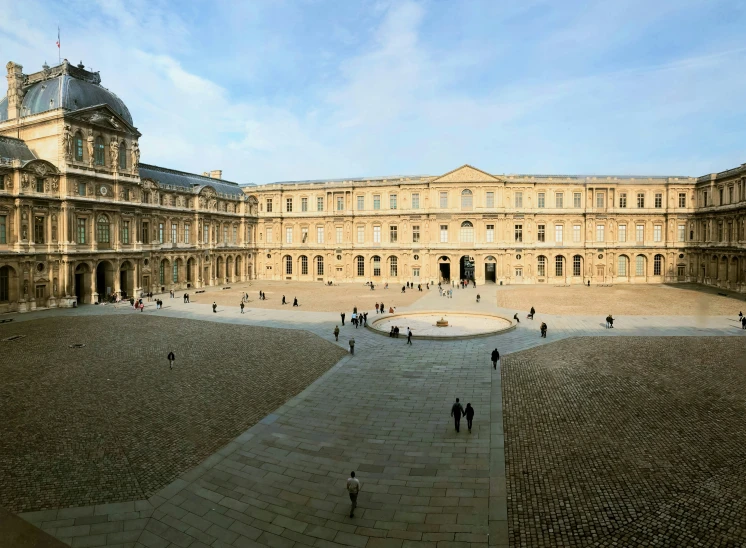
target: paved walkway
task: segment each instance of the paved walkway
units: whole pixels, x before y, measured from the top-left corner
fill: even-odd
[[[273,546],[278,547],[424,547],[453,548],[507,546],[507,512],[500,370],[492,370],[488,354],[496,346],[503,355],[571,336],[745,335],[732,318],[714,317],[619,317],[614,329],[604,329],[603,318],[589,317],[558,318],[537,313],[535,321],[525,320],[525,310],[517,329],[499,336],[447,342],[394,340],[362,328],[343,327],[338,344],[346,349],[350,336],[356,338],[355,355],[346,357],[312,385],[207,460],[146,501],[36,512],[21,516],[75,547],[180,547],[184,548]],[[166,299],[163,310],[142,313],[307,330],[332,341],[337,314],[276,310],[251,310],[241,316],[237,308],[222,309],[214,315],[208,305],[183,305],[180,299]],[[489,306],[498,288],[479,287],[483,302],[475,303],[476,289],[455,290],[453,299],[442,298],[433,290],[409,309],[416,310],[477,310],[512,316],[514,312]],[[455,396],[476,409],[474,430],[456,433],[448,412]],[[138,314],[125,305],[87,307],[14,316],[19,322],[46,314]],[[356,515],[350,519],[345,483],[351,469],[356,471],[362,484]],[[537,330],[542,320],[550,326],[548,339],[541,339]]]

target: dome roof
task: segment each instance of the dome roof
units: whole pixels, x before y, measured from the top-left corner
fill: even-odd
[[[64,108],[70,111],[74,111],[97,105],[106,104],[129,124],[134,125],[130,112],[122,100],[113,93],[100,85],[100,76],[96,73],[90,72],[78,67],[74,67],[65,61],[62,65],[33,74],[28,76],[23,88],[24,96],[22,103],[22,117],[28,116],[59,108]],[[7,96],[0,100],[0,123],[8,120],[8,105]]]

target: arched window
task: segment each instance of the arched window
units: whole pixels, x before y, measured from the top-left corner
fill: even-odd
[[[178,283],[178,267],[179,269],[178,261],[174,261],[172,268],[172,277],[173,283]]]
[[[643,276],[645,273],[645,257],[642,255],[638,255],[636,258],[636,270],[635,275],[638,276]]]
[[[124,141],[119,144],[119,169],[127,169],[127,154],[126,145]]]
[[[537,260],[537,270],[538,276],[542,277],[546,276],[546,257],[544,256],[539,256]]]
[[[628,267],[628,258],[624,255],[620,255],[618,258],[617,272],[617,276],[621,277],[625,277],[629,274],[627,273]]]
[[[9,266],[5,266],[0,269],[0,302],[5,302],[9,301]]]
[[[162,260],[160,264],[159,271],[159,281],[161,285],[165,285],[165,276],[166,260]]]
[[[461,210],[471,210],[473,207],[473,193],[468,189],[464,189],[461,194]]]
[[[301,275],[308,275],[308,260],[306,255],[300,257],[301,269]]]
[[[399,276],[398,275],[398,260],[396,256],[391,256],[389,262],[390,260],[390,276],[395,277]]]
[[[461,225],[460,241],[463,243],[474,243],[474,229],[472,223],[468,221],[464,221]]]
[[[654,256],[654,275],[659,276],[662,274],[663,255],[658,254]]]
[[[582,266],[582,257],[579,255],[575,255],[573,258],[573,277],[577,277],[581,276],[582,272],[581,270]]]
[[[95,164],[101,166],[105,165],[105,147],[103,138],[100,136],[95,139]]]
[[[564,257],[562,256],[557,256],[555,259],[555,275],[556,277],[560,277],[564,276]]]
[[[74,157],[76,161],[83,161],[83,138],[81,132],[76,132],[74,139]]]
[[[292,266],[292,258],[288,255],[289,256],[285,256],[285,265],[286,275],[292,275],[293,271]]]
[[[365,275],[365,261],[364,257],[360,256],[356,256],[356,272],[358,277],[364,277]]]
[[[110,243],[110,225],[108,217],[104,215],[99,215],[97,222],[97,242],[106,244]]]
[[[324,258],[321,256],[317,256],[316,259],[316,266],[317,276],[323,276],[324,274]]]
[[[381,275],[381,260],[380,256],[375,256],[372,258],[373,268],[373,276],[376,277],[380,277]]]

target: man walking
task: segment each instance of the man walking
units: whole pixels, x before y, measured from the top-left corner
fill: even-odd
[[[241,315],[242,314],[244,314],[244,305],[245,307],[243,300],[240,304]]]
[[[459,432],[460,426],[460,421],[461,417],[464,413],[464,408],[459,402],[459,398],[456,398],[456,402],[452,405],[451,416],[454,417],[455,423],[455,428],[456,432]]]
[[[349,517],[352,518],[354,517],[354,511],[357,505],[357,500],[358,494],[360,490],[360,484],[359,480],[355,477],[355,473],[356,472],[352,471],[350,477],[347,481],[346,487],[351,501],[351,505]]]
[[[542,338],[546,338],[547,330],[547,324],[543,322],[542,323],[540,327],[541,335]]]
[[[496,348],[492,351],[491,355],[491,359],[493,364],[493,369],[497,370],[496,369],[497,362],[500,358],[500,356],[498,351]]]
[[[412,332],[410,328],[408,326],[407,328],[407,344],[412,345],[411,339],[412,335]]]
[[[469,433],[471,433],[472,427],[473,418],[475,413],[474,409],[469,402],[467,405],[465,411],[465,415],[467,420],[467,424]]]
[[[343,313],[345,312],[341,313],[341,320],[343,327],[345,324],[345,313]]]
[[[335,341],[338,341],[339,329],[338,325],[337,327],[336,325],[335,328],[333,332],[335,337]]]
[[[217,306],[216,302],[213,302],[212,309],[213,309],[213,313],[216,313]]]
[[[379,312],[379,304],[377,301],[375,305],[376,314],[380,313]]]
[[[354,354],[354,350],[355,342],[354,338],[352,338],[349,340],[350,352],[353,356]]]
[[[385,309],[384,304],[382,301],[380,304],[380,310],[382,314],[385,313]]]
[[[170,369],[172,369],[174,361],[175,361],[175,356],[173,352],[174,351],[170,351],[167,357],[168,360],[170,365]]]

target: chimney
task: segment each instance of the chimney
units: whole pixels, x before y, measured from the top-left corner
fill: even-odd
[[[210,173],[210,178],[218,179],[222,179],[222,170],[211,170]]]
[[[8,89],[7,95],[8,99],[8,120],[19,118],[21,117],[21,113],[23,96],[23,92],[22,88],[23,80],[22,66],[11,61],[6,64],[7,71]]]
[[[206,177],[210,177],[210,173],[208,172],[204,172],[203,171],[202,176]]]

